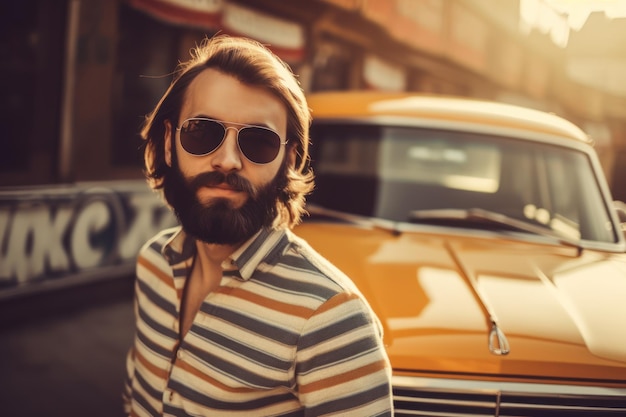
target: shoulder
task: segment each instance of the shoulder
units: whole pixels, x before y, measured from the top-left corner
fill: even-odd
[[[305,265],[308,265],[322,277],[322,278],[335,292],[332,296],[326,299],[320,307],[323,310],[330,306],[344,304],[345,306],[352,305],[348,310],[357,310],[369,317],[369,320],[375,323],[379,333],[382,335],[382,327],[380,321],[367,300],[362,294],[351,278],[315,250],[303,239],[292,233],[290,235],[293,251],[303,258]]]
[[[354,314],[357,310],[375,322],[379,321],[368,302],[354,283],[345,273],[320,254],[303,239],[297,236],[291,230],[287,234],[289,243],[272,270],[274,277],[280,277],[281,282],[277,284],[284,289],[288,288],[291,294],[299,296],[307,301],[307,305],[313,309],[314,315],[331,308],[336,312],[341,311],[345,314]]]
[[[350,278],[342,271],[320,254],[303,239],[291,232],[288,234],[290,243],[289,251],[287,252],[287,256],[291,255],[293,258],[286,258],[286,262],[290,262],[301,269],[314,274],[325,281],[330,287],[334,287],[339,292],[344,292],[360,294],[356,286]]]

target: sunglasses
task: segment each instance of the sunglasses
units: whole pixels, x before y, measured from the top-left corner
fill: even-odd
[[[266,164],[273,161],[279,154],[280,146],[288,142],[282,141],[278,133],[267,127],[221,121],[207,118],[190,118],[183,121],[181,126],[176,128],[179,133],[180,141],[184,150],[190,154],[198,156],[202,156],[210,154],[219,148],[225,139],[227,130],[234,129],[237,133],[237,141],[239,149],[246,158],[255,164]],[[225,126],[225,124],[240,126],[240,127]]]

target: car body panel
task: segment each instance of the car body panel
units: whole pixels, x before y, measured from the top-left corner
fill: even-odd
[[[385,332],[385,343],[395,375],[401,377],[426,377],[435,386],[443,386],[449,381],[469,380],[482,383],[533,383],[540,392],[547,384],[555,388],[555,395],[571,386],[583,387],[581,392],[593,392],[592,387],[617,388],[611,395],[626,395],[626,335],[622,323],[626,317],[626,242],[621,231],[612,242],[576,241],[570,242],[545,235],[500,230],[406,223],[335,211],[327,207],[317,207],[315,202],[308,206],[311,216],[294,230],[354,281],[381,321]],[[309,103],[316,124],[331,126],[335,123],[361,125],[423,127],[506,137],[553,145],[558,149],[575,149],[587,155],[597,178],[595,182],[613,228],[619,230],[617,215],[613,210],[610,193],[591,140],[578,127],[554,115],[514,106],[460,98],[445,98],[404,93],[358,92],[331,92],[310,95]],[[490,348],[496,329],[508,345],[508,352]]]
[[[624,308],[620,294],[624,294],[626,264],[610,255],[590,251],[579,257],[576,249],[498,237],[486,237],[434,234],[427,232],[394,234],[389,231],[327,223],[306,222],[296,232],[353,279],[383,323],[388,354],[395,369],[418,369],[423,372],[453,371],[463,374],[501,374],[509,377],[576,378],[626,382],[626,334],[616,324],[602,319],[622,314]],[[511,351],[507,356],[497,356],[489,352],[490,310],[508,339]],[[601,282],[600,291],[586,291],[585,274],[594,274]],[[541,257],[526,255],[536,251],[538,244],[542,249]]]
[[[316,93],[308,97],[309,106],[313,109],[313,120],[346,119],[372,119],[383,117],[404,117],[423,123],[444,122],[450,129],[457,125],[472,124],[487,128],[509,129],[552,135],[585,143],[592,143],[591,139],[578,127],[566,120],[551,114],[531,109],[505,104],[473,99],[422,95],[411,93],[388,93],[360,91],[351,93],[337,92]]]

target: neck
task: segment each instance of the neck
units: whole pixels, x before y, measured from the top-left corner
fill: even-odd
[[[219,265],[233,253],[241,244],[230,245],[207,243],[197,240],[196,241],[197,256],[202,263],[207,263]]]
[[[195,281],[197,285],[201,285],[205,288],[217,288],[221,279],[221,268],[222,262],[236,250],[239,245],[229,245],[211,244],[196,240],[196,246],[197,252],[193,263],[192,272],[190,278]]]

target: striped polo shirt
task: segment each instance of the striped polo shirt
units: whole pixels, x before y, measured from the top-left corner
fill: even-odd
[[[138,257],[135,291],[136,334],[127,362],[128,375],[124,397],[127,414],[134,416],[391,416],[392,406],[389,363],[382,344],[382,329],[376,317],[351,280],[289,230],[262,229],[229,257],[222,265],[221,285],[205,298],[187,334],[180,340],[180,315],[183,289],[195,255],[195,243],[179,227],[163,231],[143,246]]]

